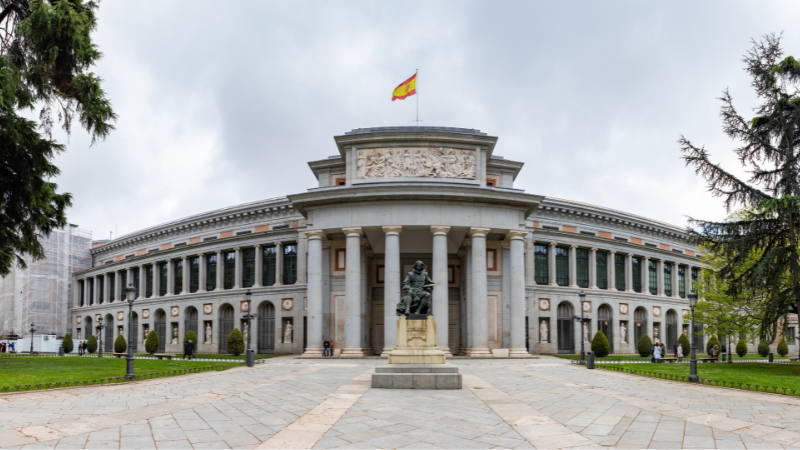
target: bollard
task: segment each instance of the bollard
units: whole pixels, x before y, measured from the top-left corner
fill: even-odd
[[[768,360],[771,364],[773,361],[773,353],[770,352],[768,356]]]
[[[593,351],[589,351],[587,357],[587,369],[593,369],[595,368],[594,359],[594,353]]]
[[[255,362],[254,355],[254,350],[252,349],[247,349],[246,359],[246,363],[247,367],[253,367]]]
[[[64,348],[65,347],[61,346],[60,345],[59,350],[58,356],[63,357],[64,355]]]

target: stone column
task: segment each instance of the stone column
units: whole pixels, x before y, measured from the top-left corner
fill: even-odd
[[[240,289],[242,285],[242,276],[243,272],[242,267],[242,253],[241,248],[237,247],[233,250],[235,250],[235,265],[233,289]]]
[[[97,305],[101,303],[102,294],[100,288],[100,283],[99,281],[100,277],[101,276],[97,275],[93,277],[93,283],[94,287],[93,292],[93,301],[95,305]]]
[[[106,272],[105,274],[101,275],[103,282],[103,290],[101,293],[101,301],[104,303],[109,301],[110,295],[109,276]]]
[[[526,314],[525,307],[525,295],[524,238],[528,232],[524,230],[508,230],[507,237],[510,241],[510,329],[510,346],[509,355],[515,357],[525,357],[529,356],[526,346],[525,318]]]
[[[433,282],[439,284],[433,288],[432,298],[434,318],[436,322],[437,338],[437,342],[438,348],[444,352],[446,357],[452,356],[451,350],[449,346],[449,298],[447,240],[447,235],[451,227],[440,225],[434,225],[429,228],[433,234],[432,273],[432,278]]]
[[[535,240],[528,239],[526,240],[525,263],[525,279],[526,285],[535,285]]]
[[[205,254],[199,253],[197,255],[199,259],[199,263],[198,292],[205,292],[207,283],[207,259]],[[200,340],[199,336],[197,340]]]
[[[216,250],[216,286],[215,290],[223,290],[224,280],[224,267],[223,252],[220,250]],[[275,326],[278,328],[278,325]],[[214,326],[212,323],[212,327]]]
[[[608,286],[608,290],[612,291],[616,291],[616,276],[615,269],[616,271],[615,263],[615,259],[616,253],[613,249],[607,252],[607,266]]]
[[[397,323],[397,319],[396,307],[400,300],[401,282],[400,249],[400,241],[399,236],[402,231],[402,226],[383,226],[382,229],[385,235],[385,256],[384,279],[384,348],[381,356],[388,357],[388,353],[396,347]]]
[[[261,287],[262,278],[263,272],[263,252],[261,244],[254,244],[255,260],[255,272],[253,288]]]
[[[182,270],[182,279],[181,294],[188,294],[190,290],[191,268],[189,264],[189,260],[188,256],[184,256],[181,258]]]
[[[167,268],[167,287],[165,296],[169,296],[173,295],[174,285],[174,265],[171,258],[166,260]],[[171,332],[171,329],[167,330]],[[169,313],[168,316],[169,318]]]
[[[642,293],[650,294],[649,287],[649,257],[644,256],[641,262],[642,266],[641,274]]]
[[[549,286],[557,286],[556,277],[556,243],[552,241],[549,245],[548,254],[548,270]]]
[[[680,298],[679,284],[678,280],[678,276],[679,264],[677,263],[671,263],[672,265],[671,275],[672,289],[673,293],[672,297],[676,298]]]
[[[73,308],[80,308],[80,300],[81,280],[76,279],[72,280]]]
[[[84,301],[84,305],[87,306],[91,305],[91,300],[89,297],[89,278],[84,278],[82,281],[83,297]]]
[[[308,265],[307,298],[308,302],[307,311],[307,346],[304,356],[322,356],[323,346],[323,263],[322,240],[325,236],[324,230],[308,230],[304,232],[308,239]]]
[[[297,244],[297,275],[296,284],[303,284],[307,283],[307,239],[302,232],[301,234],[300,232]]]
[[[576,270],[576,255],[577,245],[570,245],[569,250],[568,256],[569,270],[569,286],[576,288],[578,287],[577,283]]]
[[[115,271],[114,274],[115,280],[113,294],[113,302],[119,301],[121,297],[121,275],[120,271]]]
[[[158,297],[160,294],[160,285],[161,281],[160,277],[159,264],[156,262],[152,264],[153,268],[153,297]]]
[[[472,326],[472,347],[467,350],[467,356],[491,356],[488,346],[488,298],[487,275],[486,244],[486,237],[490,228],[470,228],[469,232],[472,242],[471,268],[472,298],[471,318]]]
[[[280,242],[276,242],[276,259],[275,282],[274,286],[279,286],[283,284],[283,244]]]
[[[588,263],[589,265],[589,289],[598,289],[597,284],[597,273],[596,271],[597,267],[596,260],[597,248],[591,248],[589,252],[589,259]]]
[[[137,299],[143,299],[146,295],[146,284],[147,276],[145,268],[145,265],[141,264],[143,265],[139,265],[139,278],[138,295]]]
[[[664,271],[664,263],[665,263],[663,259],[659,259],[657,262],[657,268],[656,266],[657,274],[657,295],[662,296],[666,295],[665,294]]]
[[[688,300],[688,294],[693,291],[692,274],[692,267],[691,265],[687,265],[685,271],[686,269],[685,275],[686,297]]]
[[[359,357],[363,356],[363,350],[361,346],[362,291],[361,286],[361,238],[364,230],[360,227],[341,228],[346,236],[346,262],[345,285],[345,347],[342,352],[342,356]]]
[[[633,281],[632,266],[632,262],[633,254],[627,253],[625,261],[625,272],[626,288],[626,292],[633,292]]]

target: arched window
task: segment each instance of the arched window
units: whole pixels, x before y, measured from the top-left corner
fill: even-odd
[[[194,332],[197,337],[198,342],[199,341],[198,326],[198,312],[196,308],[192,306],[188,306],[185,311],[184,326],[184,335],[190,331]],[[196,344],[195,349],[199,348]],[[197,344],[197,342],[194,343]]]
[[[602,332],[605,335],[609,342],[610,348],[610,353],[614,353],[613,324],[613,312],[611,307],[607,304],[603,304],[598,309],[598,330]]]
[[[228,304],[223,304],[219,310],[219,344],[218,349],[219,353],[227,353],[227,344],[228,338],[234,327],[234,310],[232,306]]]
[[[562,302],[557,309],[557,328],[558,350],[559,354],[569,354],[574,353],[573,312],[573,308],[570,302]]]
[[[270,301],[263,301],[258,308],[258,339],[257,346],[259,354],[274,354],[275,346],[275,307]]]
[[[112,353],[114,350],[114,340],[117,334],[115,329],[114,318],[111,314],[107,314],[104,320],[104,338],[103,349],[105,352]]]
[[[166,314],[162,309],[158,309],[155,313],[155,317],[154,328],[156,332],[157,336],[159,340],[158,353],[165,353],[165,348],[167,335],[166,334]]]
[[[638,345],[639,341],[643,335],[647,334],[648,312],[644,307],[638,307],[634,312],[634,331],[635,345]]]

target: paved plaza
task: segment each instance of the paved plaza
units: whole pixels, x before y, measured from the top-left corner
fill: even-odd
[[[464,389],[455,391],[387,390],[369,389],[370,375],[384,360],[305,360],[282,356],[255,367],[145,381],[130,385],[115,385],[0,395],[0,445],[4,448],[467,448],[789,448],[800,445],[800,399],[779,395],[694,385],[578,367],[551,356],[532,360],[451,360],[464,374]]]

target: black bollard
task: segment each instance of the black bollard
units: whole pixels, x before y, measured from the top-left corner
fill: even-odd
[[[587,369],[593,369],[595,368],[594,363],[594,352],[590,351],[588,354]]]
[[[768,356],[768,360],[771,364],[773,361],[773,353],[770,352]]]

